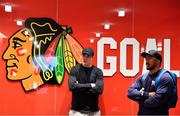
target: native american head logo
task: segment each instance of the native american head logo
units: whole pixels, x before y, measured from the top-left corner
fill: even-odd
[[[7,73],[6,75],[8,80],[17,81],[21,81],[23,87],[25,91],[35,90],[40,86],[47,84],[62,84],[64,76],[65,68],[69,72],[72,67],[76,65],[76,63],[82,63],[82,46],[78,43],[76,39],[71,36],[72,30],[66,26],[62,26],[57,23],[51,19],[47,18],[30,18],[25,21],[25,26],[12,35],[9,39],[8,46],[3,55],[3,58],[6,62],[6,67]]]

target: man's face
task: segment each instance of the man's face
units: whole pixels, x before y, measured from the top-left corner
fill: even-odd
[[[17,32],[9,39],[9,43],[8,47],[4,53],[3,56],[3,58],[6,62],[7,78],[11,80],[20,80],[25,79],[31,76],[33,72],[33,65],[31,53],[32,49],[32,39],[28,39],[31,38],[32,38],[32,34],[30,32],[27,28],[23,28]]]
[[[86,65],[87,66],[92,64],[92,61],[93,57],[86,54],[83,54],[83,61],[84,65]]]
[[[145,58],[146,62],[146,69],[148,70],[152,70],[157,67],[160,63],[160,61],[154,57],[149,55],[148,54]]]

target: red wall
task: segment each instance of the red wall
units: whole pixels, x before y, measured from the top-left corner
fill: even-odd
[[[67,25],[72,27],[73,31],[73,35],[83,47],[90,46],[95,50],[95,57],[93,63],[97,65],[97,43],[100,39],[95,36],[95,32],[101,32],[101,37],[113,37],[117,44],[117,49],[113,50],[112,51],[108,45],[105,46],[105,56],[117,56],[117,72],[112,76],[104,78],[105,84],[105,88],[102,96],[100,96],[100,103],[102,114],[137,114],[138,105],[127,98],[127,89],[137,78],[142,72],[143,60],[140,56],[139,63],[140,63],[139,72],[134,78],[126,78],[120,71],[120,56],[122,51],[120,51],[120,42],[127,37],[134,37],[139,43],[141,47],[146,47],[147,38],[155,38],[157,42],[163,42],[165,38],[170,38],[171,42],[171,62],[170,62],[172,70],[176,70],[180,72],[180,64],[179,60],[180,56],[179,52],[180,46],[180,22],[179,24],[180,14],[179,10],[180,4],[180,0],[111,0],[39,0],[0,0],[0,32],[7,36],[8,38],[0,38],[3,43],[0,44],[0,56],[7,46],[7,41],[9,37],[21,27],[16,25],[16,20],[21,19],[25,21],[28,17],[48,17],[53,19],[61,25]],[[36,91],[24,92],[21,85],[18,81],[13,82],[6,79],[5,62],[0,58],[0,78],[0,114],[67,114],[70,107],[71,99],[71,94],[68,88],[67,82],[68,78],[68,73],[66,72],[62,86],[54,85],[46,85],[40,88]],[[132,48],[130,45],[127,49],[127,66],[130,70],[132,67]],[[4,12],[4,4],[9,4],[13,5],[13,9],[12,13],[8,13]],[[178,100],[177,107],[169,112],[172,114],[180,114],[180,104]],[[118,17],[117,13],[117,9],[124,9],[126,13],[125,17]],[[108,31],[103,28],[103,23],[111,23],[111,27]],[[109,65],[106,62],[105,68],[109,69]],[[90,39],[94,38],[94,43],[90,43]],[[165,51],[161,51],[162,55]]]

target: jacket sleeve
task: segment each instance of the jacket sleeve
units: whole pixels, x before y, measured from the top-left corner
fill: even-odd
[[[163,78],[160,78],[159,84],[155,93],[155,96],[151,97],[150,97],[144,101],[144,107],[153,108],[159,107],[165,105],[167,105],[168,98],[169,96],[169,92],[173,83],[172,79],[168,73],[166,73],[161,77]]]
[[[102,94],[104,87],[103,73],[101,69],[98,69],[96,72],[97,75],[95,85],[97,85],[93,88],[89,89],[89,93],[92,94]]]
[[[73,67],[70,72],[69,77],[68,83],[70,91],[77,92],[86,91],[91,88],[91,84],[90,83],[84,84],[82,84],[77,82],[77,77],[76,77],[78,73],[78,69],[77,71],[76,67]]]
[[[142,88],[142,76],[138,78],[134,84],[132,84],[128,90],[128,98],[133,99],[131,100],[138,101],[142,99],[140,98],[148,98],[148,92],[144,92],[143,96],[141,96],[141,92],[140,91]]]

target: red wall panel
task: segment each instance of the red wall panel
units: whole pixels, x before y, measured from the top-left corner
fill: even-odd
[[[61,25],[67,25],[73,28],[73,35],[83,47],[91,46],[95,51],[95,55],[93,64],[97,66],[98,42],[103,37],[113,37],[117,44],[117,49],[111,50],[109,45],[105,45],[104,58],[108,56],[117,56],[117,70],[113,76],[104,76],[105,86],[104,93],[100,97],[100,107],[103,114],[129,114],[127,115],[137,114],[138,109],[138,105],[134,102],[127,98],[127,91],[130,85],[142,74],[143,62],[143,58],[139,57],[139,71],[137,75],[133,77],[125,77],[120,70],[120,56],[122,52],[120,49],[120,43],[126,38],[134,38],[139,42],[140,48],[146,47],[147,38],[155,38],[157,42],[162,43],[162,47],[164,47],[163,41],[167,38],[171,40],[170,57],[171,57],[170,66],[171,70],[176,70],[180,73],[180,64],[179,59],[180,57],[178,49],[180,48],[180,22],[179,24],[180,14],[179,10],[180,2],[177,0],[151,0],[147,1],[141,0],[136,1],[134,0],[80,0],[32,0],[28,1],[20,0],[0,0],[0,32],[8,37],[6,38],[0,38],[2,42],[0,45],[0,56],[8,45],[8,38],[22,26],[16,26],[16,20],[19,19],[23,20],[23,24],[26,19],[30,17],[48,17],[53,19]],[[5,62],[1,59],[0,60],[1,65],[0,68],[1,79],[0,77],[0,114],[67,114],[69,110],[71,101],[71,94],[68,88],[68,72],[65,73],[65,78],[61,86],[55,85],[45,85],[39,88],[36,91],[26,92],[25,93],[19,81],[8,81],[6,78]],[[132,67],[132,46],[127,47],[127,66],[130,70]],[[4,4],[9,4],[13,6],[13,10],[10,14],[4,11]],[[180,106],[178,101],[177,108],[170,110],[170,114],[180,114]],[[126,11],[125,17],[118,17],[117,9],[122,9]],[[110,30],[105,30],[103,26],[106,23],[110,23]],[[100,32],[102,37],[99,38],[95,36],[96,32]],[[109,64],[104,60],[105,68],[109,69]],[[90,39],[94,39],[94,43],[90,43]],[[167,51],[161,51],[162,55]]]

